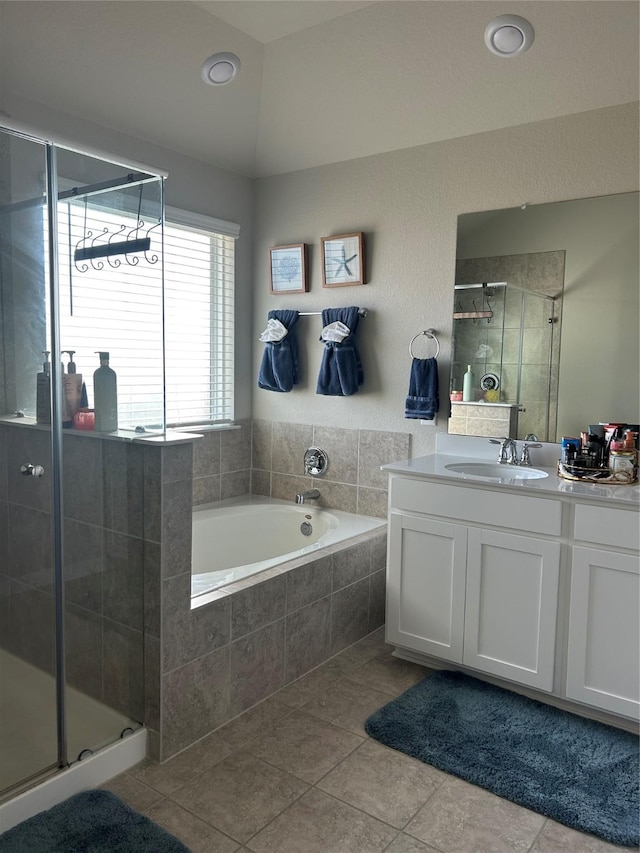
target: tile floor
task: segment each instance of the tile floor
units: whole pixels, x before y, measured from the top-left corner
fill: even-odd
[[[610,853],[626,850],[570,829],[384,746],[367,737],[362,726],[369,714],[421,679],[429,670],[392,657],[380,629],[161,766],[145,762],[104,785],[178,837],[195,853],[409,853]]]

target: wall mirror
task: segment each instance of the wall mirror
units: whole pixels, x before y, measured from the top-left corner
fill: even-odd
[[[456,272],[453,305],[450,433],[493,436],[504,435],[522,439],[531,434],[544,441],[558,441],[562,435],[578,435],[591,423],[614,421],[637,424],[639,420],[639,241],[638,192],[460,215],[458,219]],[[473,377],[465,401],[460,400],[464,375],[470,364]]]

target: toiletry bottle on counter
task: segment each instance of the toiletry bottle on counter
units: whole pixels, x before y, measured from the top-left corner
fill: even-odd
[[[473,401],[474,391],[474,380],[475,378],[471,368],[470,363],[463,377],[463,391],[462,400],[465,402],[469,402]]]
[[[39,424],[51,424],[51,400],[49,351],[43,351],[45,358],[43,365],[43,370],[37,374],[36,403],[36,422]]]
[[[99,352],[100,366],[93,374],[94,386],[95,430],[109,432],[117,430],[118,426],[117,409],[117,384],[115,371],[109,367],[109,352]]]
[[[76,365],[73,359],[74,351],[61,351],[69,355],[69,360],[67,368],[68,372],[62,374],[63,394],[63,428],[72,428],[74,417],[81,405],[82,387],[82,375],[76,372]]]
[[[627,447],[623,440],[612,440],[609,453],[609,468],[613,472],[615,479],[630,482],[635,479],[636,452],[634,447]]]

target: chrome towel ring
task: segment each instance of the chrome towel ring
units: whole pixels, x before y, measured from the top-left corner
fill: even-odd
[[[433,340],[436,346],[436,351],[433,358],[437,358],[440,351],[440,346],[438,338],[437,338],[435,329],[427,329],[416,334],[411,340],[409,346],[409,352],[411,359],[416,358],[413,352],[413,344],[420,336],[425,336]]]

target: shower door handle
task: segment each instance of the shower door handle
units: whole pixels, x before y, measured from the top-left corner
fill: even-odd
[[[25,476],[42,477],[45,472],[43,466],[39,465],[35,465],[31,463],[26,463],[21,466],[21,473]]]

